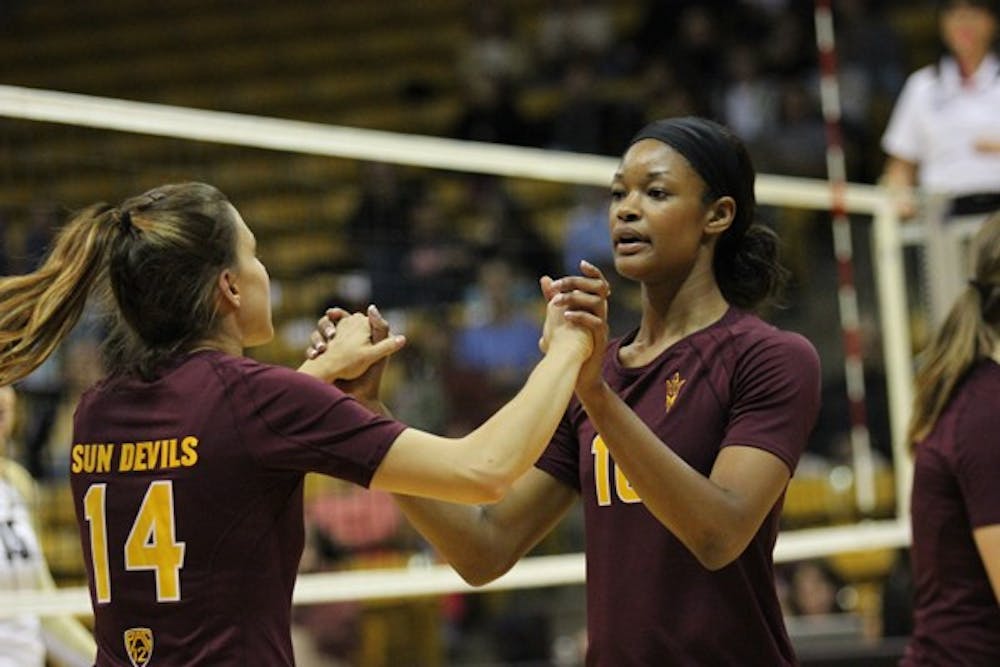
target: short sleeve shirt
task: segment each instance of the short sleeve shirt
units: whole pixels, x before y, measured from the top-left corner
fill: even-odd
[[[581,493],[585,513],[589,642],[587,664],[603,667],[734,665],[772,667],[796,663],[775,591],[772,553],[777,534],[782,499],[776,503],[745,551],[731,565],[709,572],[642,504],[580,406],[574,400],[537,466]],[[758,448],[780,459],[792,473],[804,448],[818,413],[820,385],[819,361],[813,346],[799,335],[778,330],[750,314],[731,308],[720,321],[677,342],[647,366],[626,369],[618,360],[618,350],[632,335],[610,344],[604,363],[604,377],[613,389],[670,448],[697,471],[708,477],[721,448],[736,445]]]
[[[76,411],[71,459],[71,481],[94,611],[99,665],[123,665],[151,650],[149,665],[293,665],[289,631],[291,595],[303,546],[303,477],[310,470],[366,485],[404,425],[373,414],[336,388],[298,372],[208,350],[183,358],[152,382],[123,376],[99,383],[84,395]]]
[[[975,529],[1000,523],[1000,413],[997,409],[997,398],[1000,394],[1000,365],[986,360],[972,369],[940,416],[931,434],[916,447],[911,507],[912,523],[911,560],[915,584],[914,630],[902,665],[930,665],[981,666],[1000,665],[1000,609],[972,534]]]
[[[918,164],[919,178],[922,187],[932,193],[952,195],[1000,191],[1000,153],[979,152],[975,148],[975,142],[980,139],[1000,140],[1000,121],[996,112],[1000,107],[1000,60],[990,54],[968,81],[963,83],[957,64],[952,58],[945,58],[936,66],[929,66],[910,74],[897,102],[882,140],[883,149],[890,155]]]

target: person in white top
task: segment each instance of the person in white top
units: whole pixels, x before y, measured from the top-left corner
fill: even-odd
[[[29,590],[49,590],[55,587],[34,529],[30,508],[34,506],[35,485],[29,474],[13,460],[6,458],[8,441],[12,431],[16,401],[15,392],[10,386],[0,386],[0,601],[8,593]],[[66,616],[39,617],[27,614],[0,617],[0,667],[43,667],[50,664],[71,667],[93,664],[96,653],[96,645],[89,631],[76,619]]]
[[[910,75],[892,113],[881,144],[888,156],[881,182],[895,192],[901,216],[910,217],[916,213],[915,185],[927,195],[948,197],[953,200],[951,213],[960,215],[986,212],[1000,208],[1000,61],[993,49],[1000,21],[1000,9],[996,0],[947,0],[942,3],[939,22],[946,53],[938,63],[924,67]]]

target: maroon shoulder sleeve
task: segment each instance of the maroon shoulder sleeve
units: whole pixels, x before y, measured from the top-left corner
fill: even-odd
[[[739,445],[756,447],[772,453],[783,461],[792,473],[806,445],[818,413],[821,391],[819,358],[811,343],[799,335],[786,332],[777,332],[746,350],[736,366],[733,381],[734,401],[722,446]]]
[[[399,422],[373,413],[347,394],[310,376],[286,368],[249,362],[242,365],[238,380],[244,401],[234,401],[234,410],[243,412],[244,430],[261,432],[262,437],[252,439],[253,454],[260,464],[267,467],[324,473],[366,486],[391,445],[406,426]]]

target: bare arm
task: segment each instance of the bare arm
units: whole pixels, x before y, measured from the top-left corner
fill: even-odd
[[[996,599],[1000,602],[1000,525],[991,525],[973,529],[973,536],[978,550],[983,562]]]
[[[471,585],[482,585],[504,574],[552,529],[565,514],[577,495],[573,490],[537,468],[532,468],[517,480],[501,501],[492,505],[474,506],[454,504],[397,494],[396,499],[408,520],[438,551],[447,562]]]
[[[397,438],[376,471],[370,486],[392,492],[466,503],[494,502],[502,498],[513,482],[531,467],[550,440],[572,395],[579,366],[589,353],[589,335],[585,334],[588,341],[585,348],[576,337],[553,341],[549,350],[532,372],[524,386],[515,397],[473,432],[462,438],[447,438],[409,428]]]
[[[395,500],[411,524],[468,583],[476,586],[485,584],[503,575],[550,531],[565,514],[575,497],[575,492],[538,468],[531,468],[515,483],[500,502],[490,505],[465,505],[400,494],[394,494]],[[356,385],[351,388],[365,396],[367,405],[375,412],[391,417],[391,413],[385,405],[372,396],[371,390],[378,387],[376,382],[365,387]],[[373,335],[383,338],[389,329],[383,320],[372,325],[380,331]]]
[[[607,385],[600,387],[580,396],[588,415],[607,445],[610,452],[649,511],[687,547],[707,569],[719,569],[736,559],[744,550],[783,491],[790,477],[789,469],[777,456],[753,447],[731,446],[723,448],[707,478],[676,455]]]
[[[462,438],[447,438],[410,428],[398,435],[371,479],[371,487],[392,492],[466,503],[494,502],[500,499],[518,477],[532,465],[549,441],[570,399],[580,366],[593,350],[592,336],[586,328],[575,325],[564,307],[549,302],[540,345],[545,355],[531,373],[525,385],[512,400],[472,433]],[[382,348],[395,338],[379,339],[387,335],[387,324],[370,308],[368,315],[358,314],[340,317],[335,324],[329,316],[321,320],[303,368],[324,367],[320,376],[329,376],[329,370],[343,365],[336,355],[328,362],[327,357],[337,349]],[[377,410],[378,360],[386,355],[382,354],[364,364],[357,364],[357,373],[340,375],[354,380],[367,405]],[[325,350],[317,350],[316,343],[324,344]]]
[[[914,216],[917,210],[917,204],[914,190],[916,183],[918,164],[889,155],[881,178],[880,183],[890,190],[896,202],[899,213],[902,217],[907,218]]]
[[[789,469],[777,456],[753,447],[731,446],[723,448],[707,478],[674,453],[604,381],[599,363],[592,356],[581,369],[576,391],[592,423],[601,435],[614,459],[650,512],[687,547],[706,568],[718,569],[732,562],[744,550],[783,491],[790,477]],[[596,346],[603,348],[607,338],[606,307],[599,306],[601,296],[607,289],[602,275],[595,267],[585,267],[585,276],[563,278],[552,287],[563,294],[558,300],[574,312],[597,313],[601,322],[579,320],[592,328]]]

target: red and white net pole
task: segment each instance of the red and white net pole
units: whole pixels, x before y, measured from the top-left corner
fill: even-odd
[[[874,467],[865,404],[865,387],[858,301],[855,287],[852,240],[850,224],[846,211],[846,193],[847,179],[841,127],[841,111],[834,27],[830,0],[816,0],[815,7],[816,38],[820,65],[821,98],[827,138],[826,160],[831,193],[832,225],[838,272],[838,297],[845,361],[845,371],[850,421],[850,436],[856,500],[859,510],[864,513],[872,512],[876,501]]]

